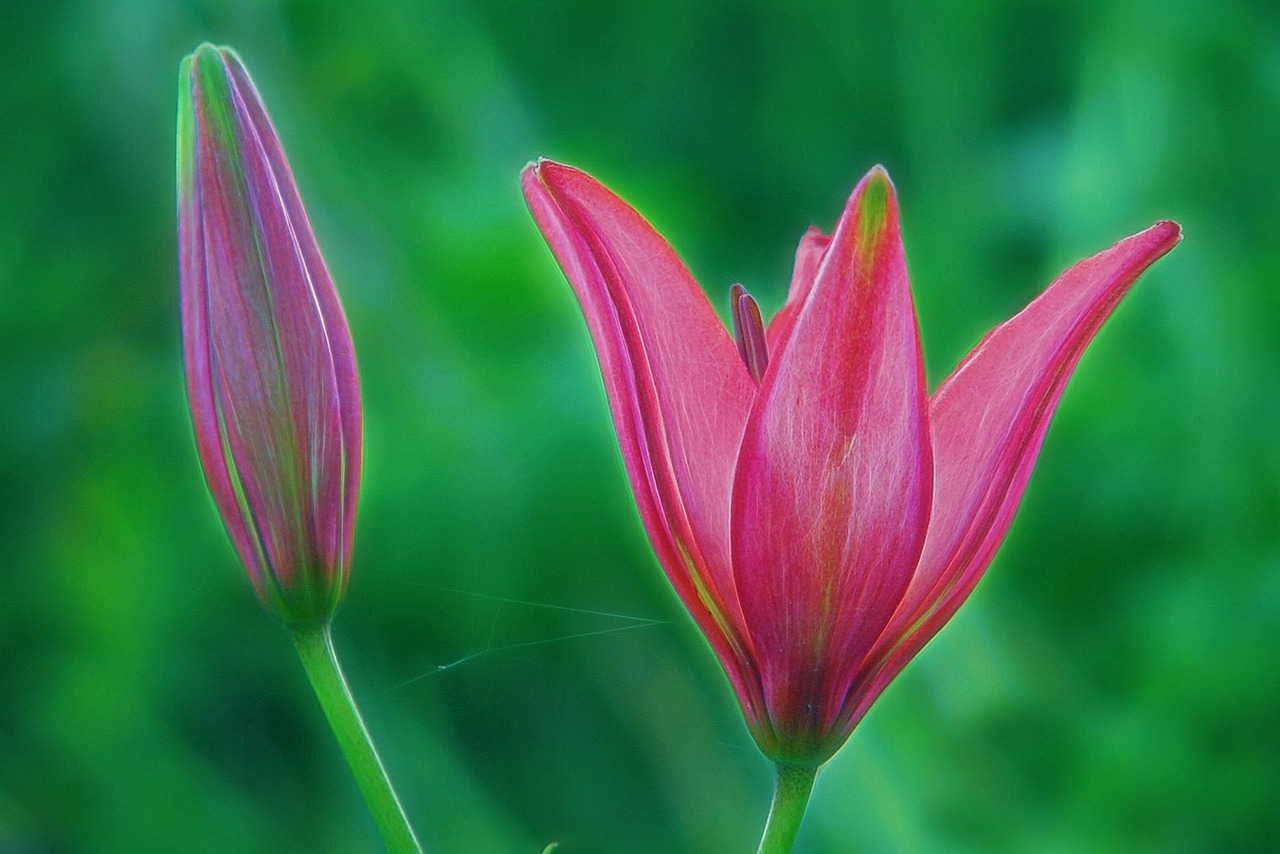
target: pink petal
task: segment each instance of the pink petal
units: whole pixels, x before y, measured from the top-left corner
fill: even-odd
[[[227,67],[243,97],[244,114],[262,151],[263,164],[270,173],[274,196],[263,203],[263,210],[272,210],[277,238],[296,251],[296,268],[305,287],[287,293],[297,301],[293,307],[299,316],[318,317],[319,335],[314,345],[318,352],[310,355],[294,353],[296,369],[294,388],[307,389],[336,384],[337,409],[327,413],[319,411],[314,402],[303,402],[311,423],[302,422],[303,435],[327,439],[328,446],[318,445],[312,449],[313,476],[318,484],[316,505],[325,515],[321,527],[336,537],[337,558],[342,567],[349,564],[362,461],[362,411],[353,341],[335,287],[321,253],[284,152],[254,84],[240,61],[233,53]],[[322,477],[320,468],[342,473],[340,477]],[[341,465],[334,464],[334,456],[341,456]]]
[[[818,268],[832,239],[812,225],[802,238],[797,249],[788,296],[784,306],[776,312],[770,323],[767,333],[768,350],[773,358],[782,351],[794,325],[796,316],[812,288]]]
[[[540,161],[523,170],[522,185],[530,211],[579,299],[596,349],[624,462],[644,525],[670,581],[740,688],[739,614],[729,565],[728,542],[729,503],[734,461],[755,386],[730,337],[704,295],[668,244],[629,206],[585,173],[550,161]]]
[[[896,201],[888,176],[877,167],[857,186],[837,227],[783,352],[767,367],[744,437],[733,503],[732,539],[735,575],[744,616],[761,661],[763,689],[782,742],[794,749],[805,733],[828,734],[859,663],[882,631],[907,587],[921,551],[929,514],[931,467],[923,373],[916,324],[900,237]]]
[[[933,440],[935,472],[933,513],[920,566],[883,642],[885,654],[864,699],[850,710],[855,721],[907,662],[935,635],[973,590],[1009,527],[1063,388],[1088,343],[1139,275],[1180,240],[1180,228],[1173,222],[1161,222],[1070,268],[1019,314],[988,333],[935,392],[930,401],[930,428]]]

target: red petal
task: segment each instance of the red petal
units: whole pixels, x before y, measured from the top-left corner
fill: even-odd
[[[889,655],[854,713],[854,721],[910,659],[935,635],[974,588],[1006,533],[1023,492],[1059,397],[1085,347],[1138,276],[1180,240],[1180,228],[1173,222],[1161,222],[1070,268],[1019,314],[986,334],[930,399],[930,428],[933,440],[935,469],[934,504],[928,536],[918,571],[884,641]]]
[[[819,265],[832,239],[812,225],[802,238],[797,249],[787,300],[781,309],[775,313],[767,331],[768,352],[774,357],[780,354],[794,326],[797,314],[811,291]]]
[[[853,193],[795,321],[788,345],[767,368],[745,433],[734,494],[732,535],[735,575],[743,611],[755,647],[762,654],[761,676],[774,727],[793,750],[808,732],[826,735],[860,663],[894,612],[918,562],[928,520],[931,474],[924,380],[916,324],[899,232],[896,201],[888,176],[878,167],[866,176]]]
[[[349,565],[362,463],[362,410],[353,342],[337,292],[323,259],[283,149],[255,87],[243,65],[233,53],[227,67],[243,97],[244,116],[261,146],[262,163],[272,174],[272,187],[278,195],[270,203],[280,206],[271,219],[266,218],[282,243],[288,241],[297,253],[298,277],[307,287],[283,294],[293,305],[281,301],[277,310],[288,310],[300,316],[318,314],[321,333],[314,345],[319,353],[308,358],[300,358],[290,381],[295,388],[306,389],[334,384],[338,402],[333,412],[318,413],[314,402],[302,399],[294,407],[306,414],[303,419],[304,434],[317,441],[311,451],[312,481],[318,484],[316,502],[320,516],[319,526],[330,537],[336,537],[338,565]],[[297,275],[287,267],[285,274]]]
[[[736,683],[738,610],[729,567],[728,542],[729,502],[734,461],[755,387],[727,332],[704,295],[668,244],[628,205],[585,173],[553,162],[540,161],[523,170],[522,185],[529,208],[580,302],[596,349],[622,454],[640,514],[663,569]]]

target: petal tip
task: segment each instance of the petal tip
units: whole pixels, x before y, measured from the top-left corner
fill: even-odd
[[[1180,242],[1183,236],[1182,227],[1178,222],[1171,220],[1160,220],[1151,228],[1160,230],[1169,242],[1170,246],[1175,245]]]
[[[230,78],[234,75],[239,75],[247,79],[249,75],[245,64],[234,48],[224,45],[220,46],[205,40],[184,60],[184,68],[189,67],[198,74],[221,75]]]
[[[1147,251],[1152,253],[1148,262],[1150,263],[1172,250],[1182,239],[1182,230],[1180,224],[1172,220],[1159,220],[1138,234],[1133,235],[1130,239],[1139,242],[1146,247]]]
[[[238,62],[238,58],[229,47],[215,45],[210,42],[206,41],[198,45],[187,58],[193,66],[198,67],[210,64],[221,66],[234,62]]]
[[[552,189],[550,180],[552,176],[548,174],[549,168],[559,165],[545,158],[540,157],[527,163],[520,173],[520,181],[523,192],[527,200],[531,200],[535,195],[542,195],[551,193]]]
[[[527,163],[521,173],[525,180],[537,182],[544,185],[549,185],[558,175],[574,173],[578,170],[544,157],[539,157]]]
[[[875,164],[868,172],[864,179],[869,182],[874,180],[888,184],[892,189],[892,180],[889,175],[887,169],[881,164]]]
[[[539,178],[542,161],[540,157],[539,159],[528,162],[520,171],[521,184],[526,184],[531,181],[535,181]]]
[[[219,48],[207,40],[201,43],[189,54],[188,59],[198,59],[211,53],[216,53]]]
[[[890,216],[894,195],[894,187],[884,166],[876,165],[865,176],[856,191],[857,199],[855,204],[858,226],[858,244],[862,246],[871,246],[876,242]]]

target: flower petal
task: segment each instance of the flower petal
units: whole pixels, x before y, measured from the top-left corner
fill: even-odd
[[[317,340],[318,358],[303,358],[299,364],[299,384],[306,387],[334,382],[340,404],[335,412],[321,413],[313,409],[305,414],[311,420],[337,418],[330,429],[336,428],[329,441],[340,441],[340,447],[315,447],[311,466],[325,465],[338,471],[333,455],[340,455],[342,478],[322,478],[315,498],[320,508],[342,508],[325,526],[336,529],[338,558],[345,568],[349,563],[362,464],[362,412],[355,353],[349,327],[335,287],[321,253],[283,149],[251,78],[235,53],[230,51],[227,67],[243,97],[245,115],[262,147],[266,169],[271,175],[276,196],[270,204],[273,215],[270,224],[297,255],[288,262],[285,272],[292,272],[294,263],[299,262],[306,288],[287,292],[295,302],[289,308],[300,315],[317,316],[321,338]],[[325,431],[317,429],[313,435],[323,435]]]
[[[668,244],[628,205],[585,173],[550,161],[539,161],[523,170],[522,185],[529,208],[579,300],[595,345],[624,462],[644,525],[666,574],[738,686],[740,619],[729,567],[728,544],[729,502],[734,461],[755,386],[730,337],[705,296]]]
[[[931,469],[922,361],[899,230],[896,201],[888,176],[877,167],[864,178],[851,197],[795,321],[788,345],[767,367],[743,440],[733,502],[732,540],[735,575],[743,611],[755,648],[764,651],[761,676],[778,743],[807,762],[839,744],[806,744],[806,737],[827,738],[859,663],[886,625],[908,584],[922,548],[929,513]],[[769,754],[771,734],[756,733]]]
[[[1068,269],[1020,313],[987,334],[930,398],[930,421],[935,463],[934,503],[928,536],[917,573],[883,641],[885,651],[865,697],[851,712],[855,721],[907,662],[936,634],[974,588],[1006,533],[1022,495],[1052,415],[1066,383],[1085,348],[1138,276],[1180,240],[1180,229],[1174,222],[1161,222]]]
[[[767,331],[768,352],[774,357],[781,352],[794,326],[796,316],[812,288],[818,268],[832,239],[812,225],[803,236],[797,249],[789,291],[785,304],[774,314]]]

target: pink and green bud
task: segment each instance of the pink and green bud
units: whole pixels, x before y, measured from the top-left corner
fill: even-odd
[[[361,411],[352,339],[332,281],[323,261],[283,151],[260,98],[241,61],[232,50],[203,44],[181,64],[177,158],[182,329],[187,392],[198,453],[209,488],[231,539],[257,593],[267,608],[293,627],[322,625],[331,617],[346,588],[361,462]]]

